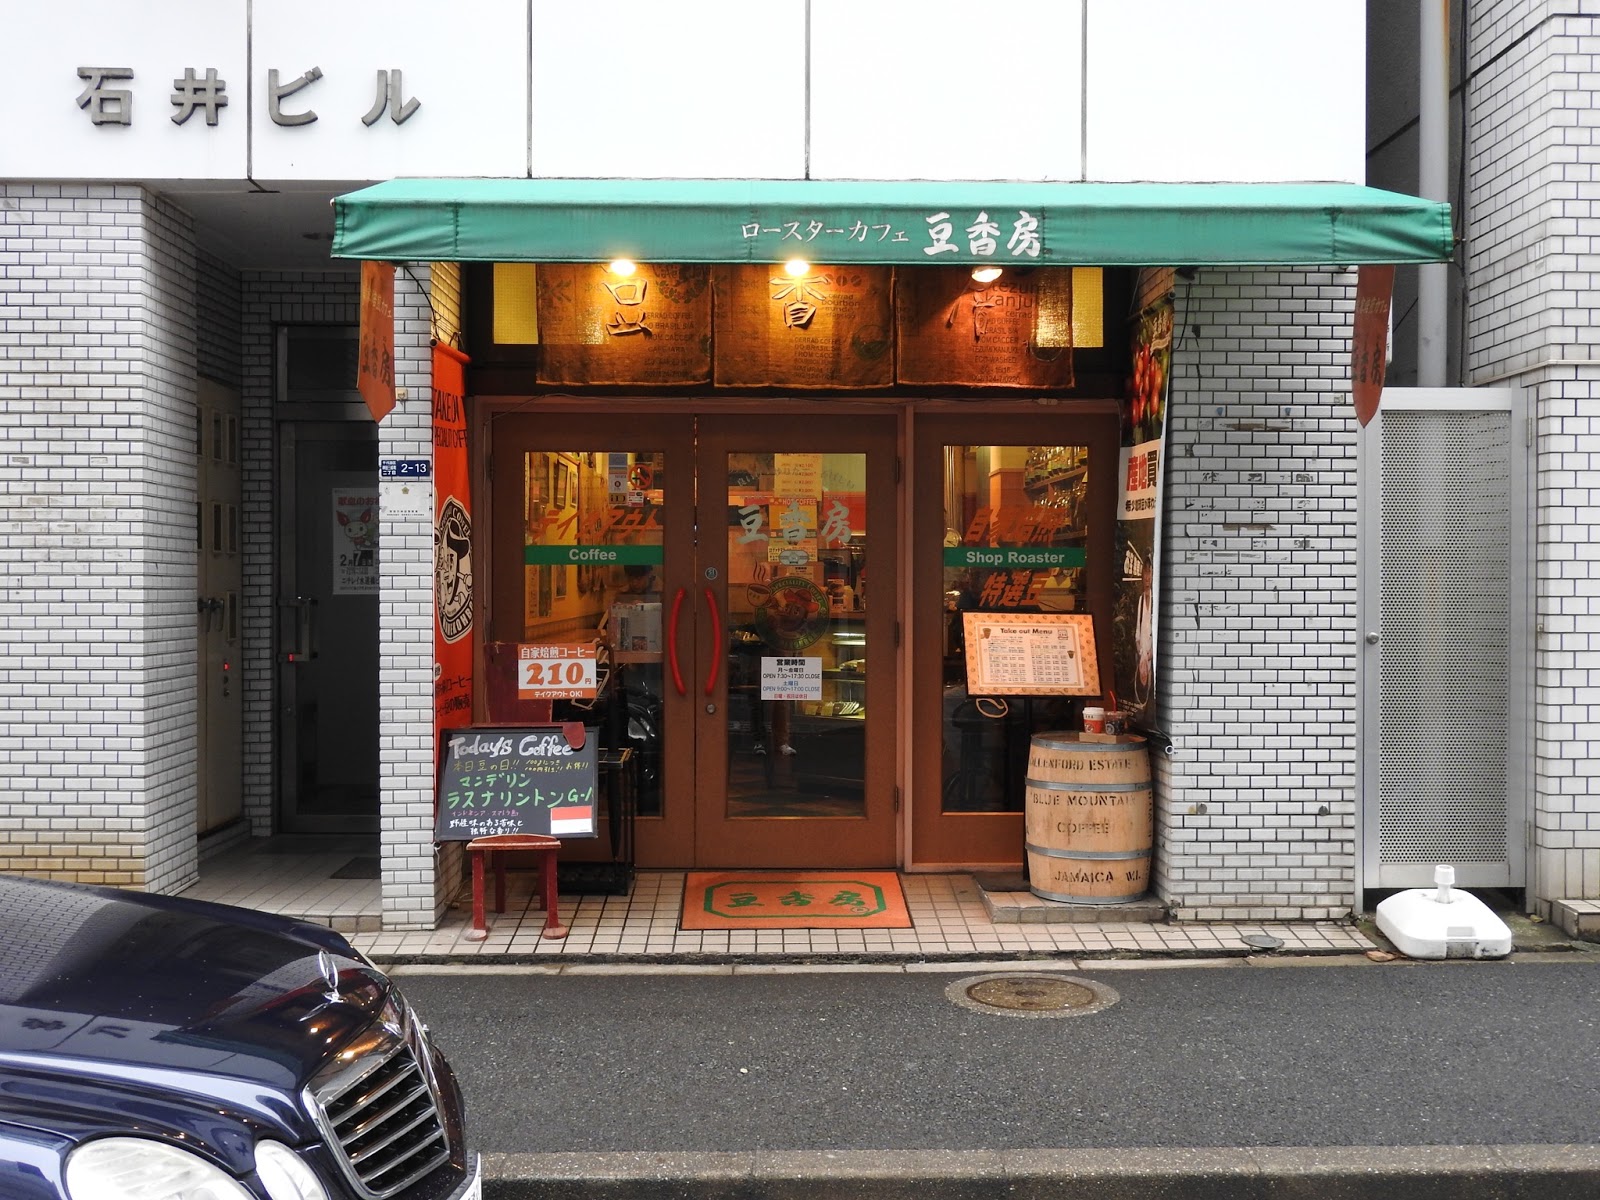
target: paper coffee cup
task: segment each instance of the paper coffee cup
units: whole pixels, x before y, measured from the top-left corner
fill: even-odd
[[[1100,733],[1104,731],[1105,708],[1097,706],[1086,706],[1083,710],[1084,732]]]

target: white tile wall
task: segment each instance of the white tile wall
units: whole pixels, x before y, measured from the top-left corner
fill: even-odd
[[[431,520],[385,518],[380,535],[380,758],[382,886],[386,929],[433,928],[448,899],[449,879],[459,877],[459,857],[453,856],[436,872],[432,842],[434,757],[432,739],[433,557]],[[244,762],[246,809],[257,837],[272,833],[275,760],[272,625],[274,550],[272,535],[275,349],[277,328],[286,324],[356,324],[359,281],[353,274],[245,272],[242,281],[245,533]],[[440,268],[431,311],[426,294],[431,272],[419,266],[396,272],[396,386],[407,393],[380,426],[380,456],[431,457],[431,341],[433,312],[437,310],[447,336],[460,325],[460,270],[451,263]]]
[[[1167,421],[1165,518],[1159,658],[1162,721],[1172,752],[1157,752],[1156,892],[1188,920],[1328,919],[1348,913],[1354,904],[1355,786],[1356,427],[1347,388],[1354,275],[1350,270],[1301,270],[1202,270],[1193,281],[1176,280],[1174,373]]]
[[[241,387],[241,326],[242,288],[240,273],[219,259],[200,250],[197,255],[198,285],[197,308],[198,337],[197,354],[197,372],[201,377],[213,380],[235,391]]]
[[[1596,545],[1600,545],[1600,371],[1600,259],[1594,252],[1592,228],[1600,191],[1600,147],[1595,138],[1594,106],[1600,94],[1600,13],[1593,4],[1562,6],[1560,12],[1522,0],[1496,0],[1469,6],[1472,78],[1466,202],[1469,380],[1527,387],[1536,424],[1536,601],[1534,857],[1530,893],[1547,910],[1551,899],[1600,897],[1600,633],[1594,620],[1600,608]]]
[[[0,619],[6,638],[7,669],[0,681],[0,868],[171,891],[195,879],[195,486],[194,467],[195,253],[191,226],[183,213],[134,186],[0,182],[0,457],[9,467],[0,496],[5,532],[0,551],[9,588]]]
[[[442,856],[437,871],[433,847],[435,758],[433,731],[434,593],[433,521],[428,517],[397,517],[385,512],[380,533],[380,773],[382,800],[383,916],[385,930],[434,928],[450,898],[449,879],[459,879],[459,855]],[[419,266],[397,273],[395,292],[396,387],[407,393],[380,425],[380,456],[432,457],[431,339],[435,309],[447,331],[460,327],[460,274],[454,263],[428,270]],[[440,281],[432,289],[433,310],[429,304],[430,275]]]

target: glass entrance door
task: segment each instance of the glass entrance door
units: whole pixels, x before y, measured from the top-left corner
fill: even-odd
[[[644,866],[886,866],[894,863],[894,425],[892,419],[851,417],[839,432],[803,418],[694,416],[609,418],[497,417],[493,435],[493,587],[489,640],[503,642],[602,641],[610,660],[609,682],[592,708],[558,705],[557,718],[585,720],[605,745],[633,748],[638,771],[637,861]],[[867,604],[868,574],[883,603]]]
[[[712,648],[696,687],[704,718],[698,730],[698,759],[704,787],[697,825],[696,861],[707,866],[889,866],[895,862],[894,800],[896,556],[893,532],[895,427],[892,419],[861,417],[843,419],[719,417],[699,420],[700,524],[699,561]]]

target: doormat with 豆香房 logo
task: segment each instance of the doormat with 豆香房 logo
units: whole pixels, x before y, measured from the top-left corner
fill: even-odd
[[[760,871],[688,872],[679,928],[686,930],[866,928],[911,928],[912,924],[897,875],[892,871]]]

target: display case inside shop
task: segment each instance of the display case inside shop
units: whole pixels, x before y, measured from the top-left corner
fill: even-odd
[[[864,777],[865,724],[867,711],[865,620],[860,618],[844,621],[834,634],[818,645],[822,658],[821,698],[815,701],[797,701],[789,740],[794,749],[797,781],[802,788],[818,785],[861,788]]]

